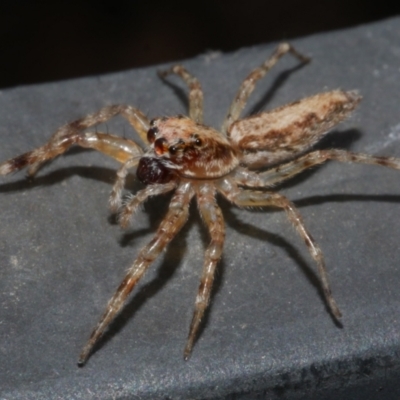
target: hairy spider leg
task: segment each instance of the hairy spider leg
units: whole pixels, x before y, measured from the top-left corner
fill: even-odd
[[[138,157],[143,154],[141,147],[131,140],[115,136],[111,134],[88,132],[82,132],[82,131],[100,123],[104,122],[119,114],[125,117],[138,133],[143,140],[147,143],[146,137],[149,124],[147,117],[140,111],[130,106],[120,105],[114,105],[105,107],[99,111],[65,125],[58,129],[46,144],[38,148],[6,161],[0,164],[0,175],[5,175],[28,166],[28,172],[29,176],[33,176],[43,163],[60,155],[67,151],[73,145],[78,145],[82,147],[95,149],[115,159],[120,162],[124,163],[133,157]]]
[[[122,203],[122,193],[125,186],[126,177],[128,174],[130,169],[134,167],[139,163],[140,157],[134,157],[129,159],[124,163],[121,166],[117,171],[116,175],[116,179],[110,194],[109,202],[109,206],[110,210],[114,213],[120,210]]]
[[[317,150],[304,155],[290,162],[278,166],[261,173],[247,170],[243,168],[237,169],[234,173],[233,178],[238,184],[249,187],[270,187],[280,183],[293,177],[307,169],[318,165],[330,160],[349,163],[357,163],[382,166],[395,169],[400,170],[400,158],[371,156],[371,155],[360,153],[354,153],[346,150],[338,149],[330,149],[328,150]]]
[[[318,271],[326,301],[334,317],[339,320],[342,315],[332,295],[322,251],[314,239],[308,231],[300,214],[295,205],[284,196],[279,193],[266,192],[262,191],[240,189],[232,178],[226,178],[218,182],[218,187],[224,196],[233,203],[240,207],[266,207],[270,206],[274,207],[281,208],[285,211],[288,218],[292,223],[301,237],[304,241],[312,257],[316,262]]]
[[[240,118],[240,115],[244,108],[250,95],[253,91],[258,80],[264,77],[269,71],[279,60],[283,56],[289,52],[303,63],[308,63],[311,59],[305,56],[300,53],[292,46],[288,43],[280,43],[271,56],[260,66],[251,71],[241,84],[238,91],[231,104],[222,126],[221,130],[224,135],[226,135],[229,128],[232,124]]]
[[[107,307],[98,324],[93,331],[87,343],[84,347],[79,358],[78,364],[83,365],[90,354],[92,349],[112,321],[124,305],[129,295],[148,268],[168,244],[176,235],[187,220],[190,201],[194,194],[194,192],[191,184],[187,182],[179,185],[174,194],[171,200],[167,214],[160,224],[153,238],[141,251],[119,286],[115,293],[108,303]]]
[[[169,69],[164,71],[159,71],[158,73],[161,78],[165,78],[167,76],[171,74],[176,74],[185,82],[189,89],[189,116],[197,123],[203,123],[203,91],[200,83],[198,79],[189,73],[183,66],[178,64],[173,66]]]
[[[164,194],[169,192],[176,188],[178,182],[172,181],[164,184],[152,184],[147,186],[143,189],[138,191],[135,195],[128,199],[128,200],[122,207],[118,216],[118,222],[122,228],[127,228],[129,225],[132,216],[136,211],[140,205],[146,201],[149,197]]]
[[[211,236],[211,240],[206,250],[201,280],[195,302],[195,308],[189,330],[187,342],[184,351],[184,359],[188,360],[190,356],[195,339],[202,319],[205,311],[209,303],[215,274],[216,267],[222,255],[223,246],[225,235],[225,230],[223,216],[221,210],[218,205],[215,198],[216,192],[215,188],[213,184],[203,184],[196,186],[196,197],[199,210]]]

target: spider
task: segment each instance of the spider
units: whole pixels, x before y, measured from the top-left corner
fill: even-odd
[[[377,157],[338,149],[312,151],[312,147],[333,127],[350,115],[362,98],[356,92],[337,90],[317,94],[267,112],[240,119],[241,114],[256,84],[288,52],[304,64],[310,60],[287,43],[281,43],[264,63],[250,72],[241,85],[229,109],[220,132],[203,124],[203,93],[199,80],[178,64],[158,74],[163,78],[171,74],[177,74],[189,88],[189,117],[180,115],[149,120],[140,110],[128,105],[111,105],[59,128],[45,145],[0,164],[0,176],[28,167],[28,176],[32,177],[44,163],[67,151],[73,145],[94,149],[114,158],[122,164],[111,192],[109,203],[112,212],[119,212],[119,224],[126,229],[137,208],[149,197],[173,191],[168,211],[150,242],[143,247],[112,297],[79,357],[79,366],[84,364],[102,335],[125,304],[129,295],[147,270],[187,221],[190,202],[194,197],[211,239],[205,252],[202,274],[184,353],[184,360],[189,359],[205,311],[209,303],[216,267],[221,257],[225,235],[224,218],[216,199],[217,192],[239,207],[272,207],[283,209],[305,243],[311,256],[315,261],[327,305],[335,319],[341,319],[341,313],[332,295],[322,251],[307,229],[299,212],[293,203],[283,195],[271,188],[311,167],[321,164],[328,160],[379,165],[400,170],[400,158]],[[107,133],[85,131],[91,127],[108,120],[117,115],[125,117],[140,136],[142,144]],[[136,177],[146,186],[123,202],[123,191],[127,174],[136,167]]]

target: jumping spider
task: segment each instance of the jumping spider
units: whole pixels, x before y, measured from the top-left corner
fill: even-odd
[[[309,151],[330,129],[350,115],[362,98],[356,92],[336,90],[315,95],[270,111],[240,119],[242,111],[258,80],[264,77],[283,55],[290,53],[302,63],[310,61],[287,43],[282,43],[262,65],[252,71],[242,83],[230,107],[220,132],[203,124],[203,93],[199,81],[179,64],[159,74],[162,78],[175,73],[185,82],[189,90],[189,116],[162,117],[150,120],[138,109],[125,105],[113,105],[59,128],[45,145],[0,164],[0,175],[6,175],[27,166],[29,176],[33,176],[43,164],[68,150],[73,145],[95,149],[121,162],[110,198],[110,207],[113,212],[119,212],[119,222],[125,229],[136,209],[149,197],[173,191],[168,211],[153,238],[141,251],[108,304],[104,313],[80,355],[79,364],[85,363],[94,346],[124,305],[129,295],[147,269],[165,248],[187,221],[190,201],[195,197],[199,211],[208,229],[211,239],[206,251],[202,275],[195,303],[195,307],[184,352],[185,360],[189,358],[204,313],[208,305],[217,264],[221,257],[225,233],[223,216],[216,200],[216,193],[221,194],[239,207],[256,206],[268,206],[283,209],[305,243],[316,264],[327,304],[334,317],[338,319],[342,316],[332,296],[322,251],[308,231],[298,210],[286,197],[270,188],[310,168],[330,160],[380,165],[400,170],[400,159],[370,156],[339,149]],[[140,145],[128,139],[104,133],[84,131],[90,127],[104,122],[119,114],[126,118],[144,142]],[[146,186],[126,201],[122,203],[122,193],[129,170],[136,167],[136,177]]]

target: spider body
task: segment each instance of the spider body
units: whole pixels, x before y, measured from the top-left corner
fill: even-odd
[[[257,82],[288,52],[303,62],[309,61],[287,43],[282,43],[261,66],[253,70],[243,82],[231,105],[220,132],[203,124],[203,94],[199,81],[179,65],[161,73],[162,77],[173,73],[182,78],[189,88],[189,117],[180,116],[149,119],[138,109],[124,105],[108,106],[95,113],[59,128],[46,144],[0,164],[0,176],[28,167],[28,175],[34,175],[43,163],[63,153],[74,145],[97,150],[121,162],[110,198],[110,210],[119,213],[119,221],[122,227],[128,226],[131,218],[140,205],[149,197],[173,191],[168,211],[150,242],[143,247],[111,299],[80,356],[79,363],[84,364],[93,348],[125,303],[129,295],[148,268],[175,236],[188,219],[190,201],[195,198],[200,213],[210,235],[210,241],[206,250],[201,278],[195,302],[195,307],[183,358],[189,359],[204,312],[209,303],[216,267],[221,257],[225,234],[223,214],[215,199],[218,193],[239,207],[255,206],[279,208],[283,210],[305,243],[316,264],[327,304],[334,317],[338,319],[341,314],[331,293],[322,251],[308,231],[298,210],[286,197],[270,188],[309,168],[330,160],[380,165],[400,170],[400,159],[369,156],[338,149],[309,151],[332,127],[347,117],[361,100],[357,93],[338,90],[315,95],[268,112],[240,119],[241,113]],[[90,127],[106,121],[119,114],[127,119],[139,135],[144,145],[111,134],[85,131]],[[136,177],[146,186],[122,203],[123,191],[126,177],[131,168],[136,168]],[[264,170],[256,171],[261,166]]]

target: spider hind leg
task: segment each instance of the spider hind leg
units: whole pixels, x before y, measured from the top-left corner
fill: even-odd
[[[333,297],[322,251],[306,227],[302,218],[299,212],[293,203],[280,193],[241,189],[232,180],[227,178],[219,184],[219,188],[222,194],[229,200],[240,207],[266,207],[270,206],[280,208],[284,210],[289,220],[290,220],[305,243],[311,256],[316,263],[320,280],[326,301],[332,314],[339,321],[342,315]]]
[[[221,257],[225,235],[225,231],[222,212],[217,203],[215,197],[215,189],[212,184],[204,184],[196,191],[198,205],[200,213],[210,233],[211,240],[206,250],[201,280],[195,302],[195,307],[184,352],[184,359],[188,360],[190,356],[201,322],[210,300],[216,267]]]

